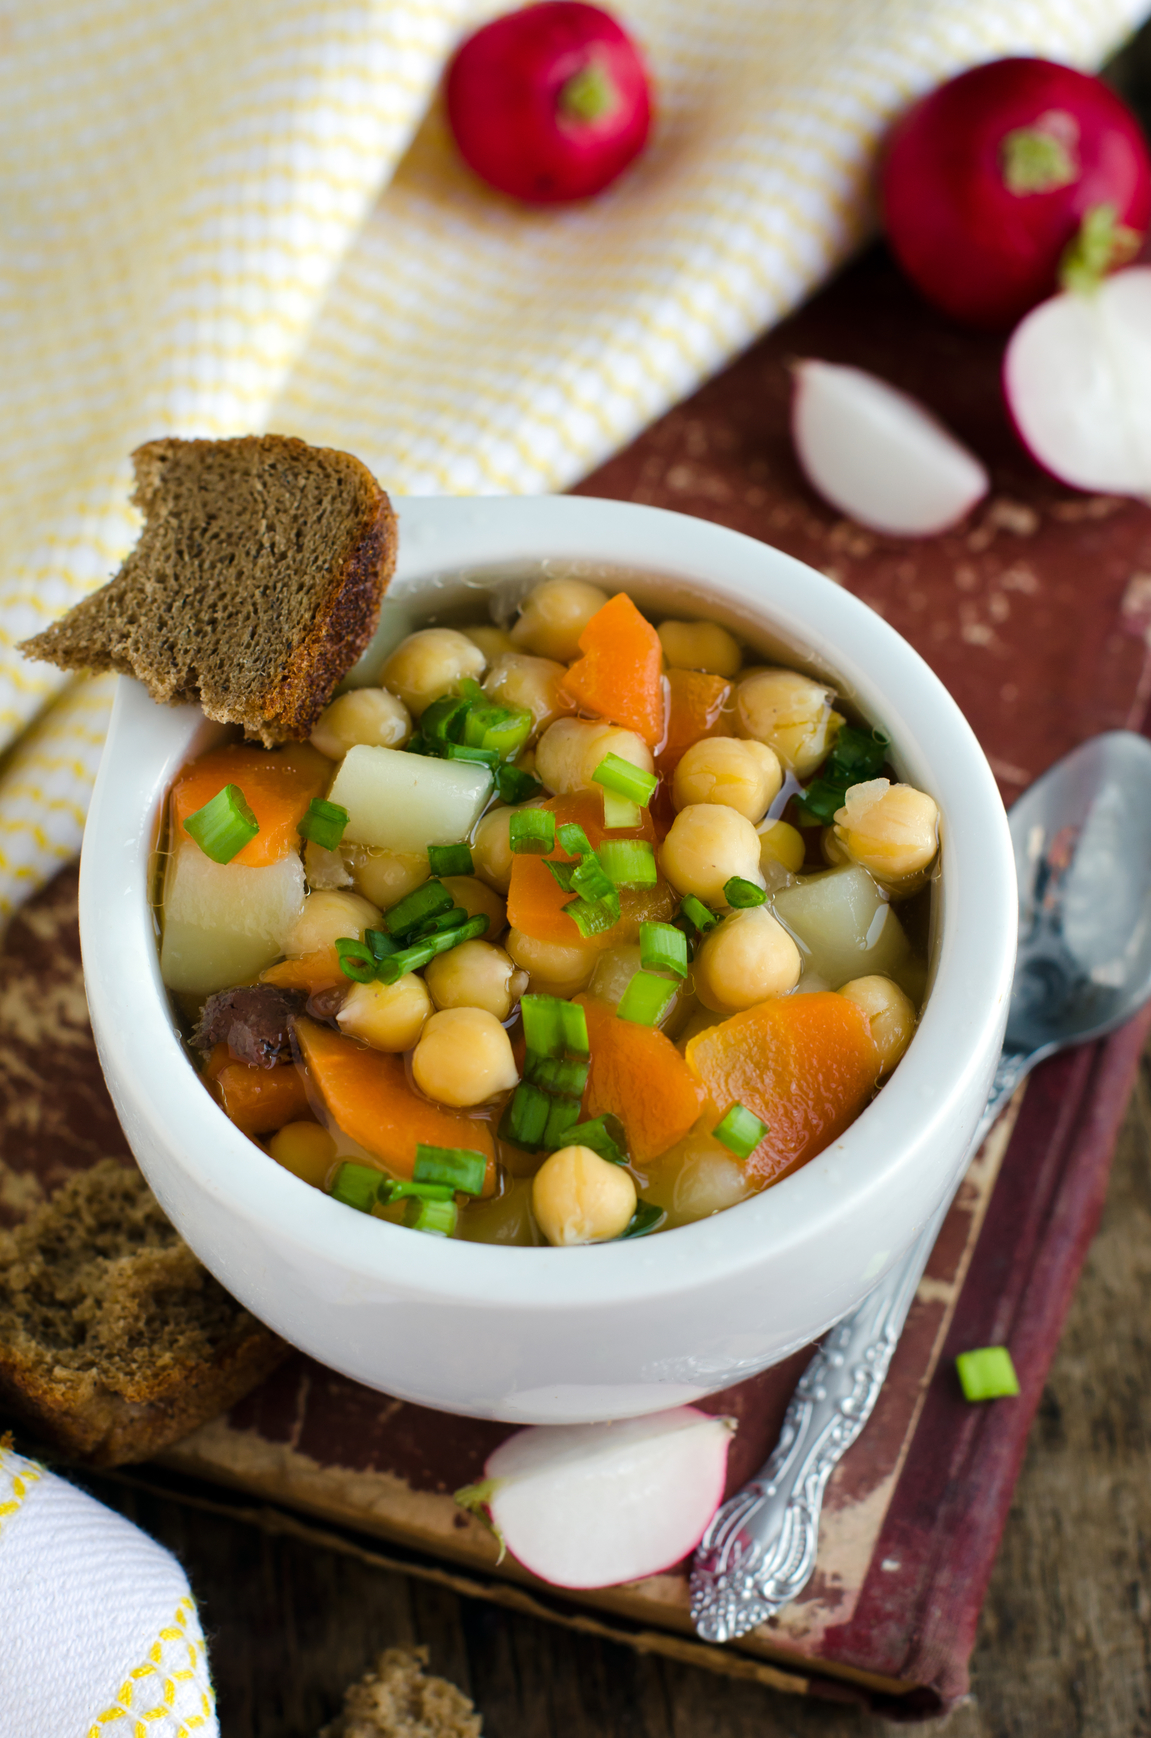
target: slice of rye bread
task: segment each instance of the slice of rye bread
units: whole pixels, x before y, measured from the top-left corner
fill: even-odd
[[[244,1310],[203,1268],[169,1223],[139,1172],[109,1158],[76,1176],[12,1231],[0,1232],[0,1410],[73,1459],[104,1467],[148,1457],[232,1405],[279,1363],[290,1349]]]
[[[378,1657],[374,1668],[345,1692],[343,1714],[319,1733],[319,1738],[482,1738],[482,1718],[476,1714],[472,1701],[446,1679],[423,1672],[429,1655],[426,1647],[386,1649]]]
[[[198,702],[211,719],[238,724],[265,744],[307,738],[336,685],[368,645],[395,562],[397,524],[388,499],[368,470],[353,456],[281,435],[217,440],[158,439],[136,449],[134,501],[146,518],[140,538],[114,578],[21,647],[24,655],[72,670],[114,670],[140,678],[157,702]]]

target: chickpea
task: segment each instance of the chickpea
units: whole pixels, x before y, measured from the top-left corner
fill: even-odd
[[[516,1086],[519,1077],[508,1034],[493,1013],[477,1007],[453,1007],[431,1015],[412,1054],[412,1072],[417,1086],[429,1099],[456,1108],[472,1107]]]
[[[472,1007],[485,1010],[501,1022],[507,1020],[514,1004],[527,988],[528,975],[516,967],[510,957],[502,948],[480,939],[475,939],[464,943],[433,959],[426,968],[426,982],[437,1009]]]
[[[606,756],[611,753],[650,774],[655,769],[652,753],[637,734],[610,724],[563,717],[551,724],[540,738],[536,750],[536,773],[546,787],[556,795],[568,795],[584,789],[596,789],[592,775]]]
[[[596,586],[579,580],[558,578],[541,582],[524,600],[519,617],[511,629],[511,638],[516,648],[564,663],[572,661],[579,653],[578,641],[588,622],[608,600],[606,593]]]
[[[344,855],[357,890],[385,911],[424,883],[430,876],[430,867],[426,853],[393,852],[386,849],[353,845],[344,848]]]
[[[798,982],[803,968],[797,944],[765,905],[733,911],[703,941],[692,968],[696,994],[704,1005],[720,1013],[731,1014],[792,992]]]
[[[603,1159],[590,1148],[574,1144],[550,1154],[536,1174],[532,1187],[532,1204],[537,1222],[550,1245],[566,1247],[602,1242],[617,1238],[626,1228],[635,1211],[637,1198],[634,1182],[626,1169]]]
[[[530,711],[533,717],[535,733],[544,730],[557,718],[574,711],[573,703],[560,691],[559,685],[566,671],[564,665],[549,659],[534,657],[514,650],[494,659],[483,684],[485,693],[501,704]]]
[[[332,760],[341,760],[351,747],[361,744],[397,748],[403,745],[412,735],[412,719],[403,702],[385,688],[357,688],[337,697],[322,713],[311,735],[312,745]]]
[[[487,916],[489,921],[485,939],[491,941],[501,934],[507,924],[506,901],[491,888],[473,876],[442,876],[442,884],[452,896],[454,903],[467,912],[469,917],[481,914]]]
[[[514,807],[496,807],[482,816],[474,831],[471,849],[475,874],[497,892],[506,895],[509,889],[513,859],[509,836],[511,816],[518,810]],[[517,808],[542,807],[543,799],[537,797]]]
[[[662,623],[657,630],[667,665],[672,668],[704,672],[726,678],[733,678],[742,666],[742,653],[734,637],[726,630],[714,623],[669,620]]]
[[[913,1034],[917,1019],[914,1005],[902,989],[889,978],[879,975],[868,975],[843,984],[838,992],[859,1007],[867,1020],[871,1036],[879,1056],[882,1074],[890,1073],[904,1054]]]
[[[800,831],[779,819],[762,823],[758,830],[760,841],[760,864],[762,872],[767,877],[770,863],[778,865],[790,874],[798,874],[805,860],[806,850],[804,838]]]
[[[380,909],[357,894],[340,891],[316,891],[307,896],[299,917],[286,938],[284,951],[288,958],[298,958],[333,945],[338,938],[347,937],[362,939],[365,929],[378,926],[381,921]]]
[[[480,649],[489,663],[493,662],[499,657],[514,650],[514,644],[509,633],[494,626],[482,625],[464,627],[460,631]]]
[[[383,683],[397,694],[413,716],[418,718],[433,700],[458,691],[460,682],[466,678],[478,679],[486,666],[486,657],[482,650],[464,634],[449,628],[427,628],[411,634],[392,652],[381,671]]]
[[[329,1132],[318,1123],[303,1121],[287,1124],[270,1138],[267,1144],[272,1157],[282,1166],[314,1187],[322,1187],[336,1156],[336,1142]]]
[[[354,983],[335,1017],[342,1031],[382,1051],[397,1053],[409,1050],[417,1043],[432,1011],[432,1000],[423,979],[414,973],[407,973],[389,986],[377,980],[367,983]]]
[[[762,886],[760,867],[760,840],[750,820],[723,804],[696,803],[683,808],[676,817],[660,850],[660,866],[665,877],[681,895],[693,894],[705,902],[723,904],[723,888],[733,875]]]
[[[774,749],[783,766],[805,779],[827,755],[844,720],[841,714],[832,710],[833,691],[821,683],[790,669],[758,669],[745,676],[736,689],[736,722],[739,736],[760,740]]]
[[[673,776],[673,799],[677,810],[698,803],[723,804],[734,809],[753,823],[759,823],[782,786],[783,776],[778,758],[771,748],[753,739],[715,737],[702,739],[690,746],[678,763]]]
[[[912,786],[876,779],[848,788],[844,807],[835,813],[835,835],[853,860],[885,883],[905,883],[928,868],[937,854],[939,810],[932,797]]]
[[[506,950],[517,966],[528,973],[532,993],[549,993],[567,998],[586,986],[592,976],[597,957],[595,949],[579,946],[569,947],[537,940],[512,927],[505,940]]]

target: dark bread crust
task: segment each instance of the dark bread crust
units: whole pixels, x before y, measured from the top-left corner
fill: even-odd
[[[68,669],[111,670],[138,677],[161,703],[198,702],[210,718],[239,725],[266,744],[307,738],[338,683],[370,642],[396,558],[396,521],[389,500],[366,468],[353,456],[284,436],[264,435],[221,441],[162,439],[143,444],[132,456],[137,479],[133,499],[146,518],[140,538],[112,580],[20,647],[24,654]]]
[[[0,1409],[24,1425],[37,1439],[88,1465],[104,1467],[149,1457],[235,1403],[280,1363],[290,1348],[244,1310],[203,1268],[163,1215],[138,1170],[106,1159],[70,1181],[13,1232],[0,1234]]]

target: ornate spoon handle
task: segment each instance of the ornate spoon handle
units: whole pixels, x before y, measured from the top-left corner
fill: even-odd
[[[881,1389],[922,1274],[951,1201],[949,1195],[904,1257],[857,1307],[830,1331],[806,1367],[789,1404],[777,1445],[762,1470],[718,1510],[696,1552],[691,1581],[691,1613],[697,1632],[707,1641],[724,1642],[746,1633],[798,1596],[814,1568],[823,1495],[833,1469],[864,1428]],[[1035,1058],[1005,1052],[998,1064],[989,1101],[969,1150],[974,1153]]]

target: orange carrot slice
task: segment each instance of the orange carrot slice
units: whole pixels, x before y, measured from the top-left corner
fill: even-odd
[[[761,1189],[801,1166],[838,1138],[870,1100],[878,1075],[877,1054],[864,1016],[854,1004],[832,991],[800,994],[764,1002],[696,1035],[686,1045],[686,1062],[709,1095],[718,1118],[737,1101],[768,1125],[768,1132],[746,1161],[747,1172]]]
[[[351,989],[350,981],[340,968],[339,957],[335,947],[331,946],[311,952],[298,958],[284,960],[268,968],[261,974],[260,981],[284,988],[304,991],[311,995],[333,988]]]
[[[313,1118],[302,1073],[291,1063],[267,1069],[232,1059],[225,1043],[215,1046],[205,1070],[205,1077],[226,1114],[243,1133],[252,1136],[274,1132],[291,1122]]]
[[[720,677],[696,671],[673,669],[666,674],[669,687],[668,722],[666,740],[657,757],[657,769],[664,778],[670,777],[686,750],[698,741],[711,736],[732,734],[725,713],[733,692],[733,684]]]
[[[701,1114],[707,1095],[669,1039],[661,1031],[620,1019],[607,1004],[582,993],[574,999],[584,1006],[587,1019],[591,1066],[584,1102],[584,1115],[589,1118],[609,1112],[624,1122],[632,1158],[641,1165],[660,1155],[684,1136]]]
[[[373,1049],[306,1018],[296,1018],[295,1029],[308,1072],[330,1115],[339,1128],[401,1177],[412,1177],[418,1143],[478,1151],[487,1159],[484,1194],[493,1192],[495,1184],[494,1144],[488,1123],[431,1103],[416,1093],[408,1082],[402,1057]]]
[[[238,786],[257,819],[261,830],[231,861],[244,866],[270,866],[300,846],[297,828],[311,801],[327,788],[332,764],[308,744],[295,744],[272,752],[235,744],[209,753],[192,764],[178,779],[171,793],[171,831],[173,848],[188,838],[182,824],[229,783]]]
[[[583,655],[571,665],[559,686],[579,707],[635,732],[654,750],[664,734],[664,702],[662,684],[662,648],[655,628],[647,622],[627,595],[620,592],[591,617],[577,643]]]
[[[533,939],[570,947],[584,946],[593,951],[636,939],[641,918],[660,918],[671,914],[677,902],[662,877],[654,888],[621,891],[621,920],[609,930],[585,940],[563,908],[573,896],[559,887],[540,856],[521,852],[513,857],[507,908],[508,923]],[[551,798],[544,806],[555,812],[557,826],[574,821],[581,826],[594,850],[604,838],[602,794],[585,790],[570,796]],[[641,824],[633,829],[612,829],[611,838],[656,840],[655,829],[648,810],[641,810]],[[568,860],[566,853],[558,847],[547,855],[556,860]]]

